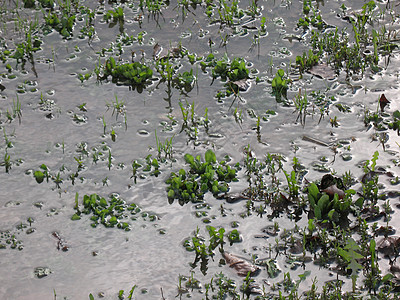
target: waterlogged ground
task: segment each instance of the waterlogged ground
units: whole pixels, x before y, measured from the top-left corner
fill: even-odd
[[[238,1],[98,1],[76,1],[45,2],[1,1],[0,68],[0,124],[3,135],[0,147],[0,271],[2,299],[86,299],[90,297],[112,299],[128,295],[134,286],[132,299],[247,299],[279,299],[279,295],[307,298],[303,292],[315,289],[308,299],[317,299],[323,288],[336,300],[343,293],[360,298],[375,291],[383,299],[394,296],[399,284],[397,280],[398,228],[398,182],[400,108],[397,102],[399,75],[398,43],[399,11],[397,1]],[[218,164],[226,172],[223,160],[234,170],[231,177],[220,178],[214,188],[212,180],[196,178],[196,169],[192,167],[193,179],[206,185],[192,193],[166,183],[173,172],[190,182],[190,156],[200,155],[199,164],[216,172]],[[327,207],[313,208],[310,182],[315,182],[322,193],[321,180],[327,173],[343,180],[344,187],[336,181],[335,187],[343,190],[352,189],[341,201],[349,203],[350,207],[323,211]],[[327,34],[336,32],[346,28],[348,40],[338,48],[312,45],[313,30],[327,46]],[[130,81],[116,67],[133,62],[146,69]],[[284,72],[277,88],[279,68]],[[317,57],[313,64],[309,49]],[[304,56],[303,67],[296,56]],[[382,94],[391,102],[385,106]],[[347,45],[348,54],[340,53]],[[316,74],[318,67],[326,71]]]

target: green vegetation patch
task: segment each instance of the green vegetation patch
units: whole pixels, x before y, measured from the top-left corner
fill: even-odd
[[[237,181],[236,173],[236,169],[230,167],[225,161],[217,162],[215,154],[212,150],[207,150],[205,154],[205,161],[202,161],[201,156],[199,155],[195,157],[189,154],[184,154],[185,161],[190,165],[190,169],[187,171],[181,168],[177,174],[172,172],[166,182],[168,185],[167,189],[168,193],[168,199],[171,204],[176,198],[181,205],[191,202],[200,202],[203,200],[204,194],[210,191],[216,198],[219,194],[228,192],[230,182]]]
[[[138,62],[128,63],[120,62],[116,62],[114,58],[110,57],[105,63],[104,66],[99,66],[96,71],[103,71],[103,75],[100,76],[99,72],[95,72],[98,74],[98,80],[101,81],[106,80],[110,75],[112,78],[112,82],[123,85],[130,85],[133,89],[137,88],[138,91],[142,91],[144,87],[150,83],[150,79],[152,78],[153,72],[150,68],[143,64]]]
[[[90,220],[94,222],[90,226],[95,227],[102,223],[105,227],[116,227],[128,231],[131,229],[129,220],[135,221],[139,218],[148,221],[154,221],[158,218],[156,215],[145,212],[135,203],[128,204],[122,199],[115,195],[111,195],[109,200],[96,194],[89,195],[84,195],[82,202],[83,206],[82,210],[79,206],[78,201],[78,195],[75,200],[75,205],[76,213],[70,218],[73,220],[80,220],[82,214],[91,215]]]

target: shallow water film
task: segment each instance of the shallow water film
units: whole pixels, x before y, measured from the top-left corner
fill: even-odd
[[[0,5],[0,195],[0,299],[397,299],[400,288],[400,237],[398,233],[400,165],[399,55],[400,3],[396,1],[226,0],[115,0],[111,1],[55,0],[1,0]]]

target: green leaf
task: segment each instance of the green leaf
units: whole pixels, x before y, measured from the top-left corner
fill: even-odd
[[[351,269],[352,271],[352,275],[353,275],[357,274],[358,271],[363,269],[363,266],[360,264],[354,259],[353,258],[346,269]],[[362,256],[361,257],[362,259]]]
[[[399,119],[400,119],[400,111],[399,110],[395,110],[397,111],[393,112],[393,117]]]
[[[90,293],[89,295],[89,299],[92,300],[94,300],[94,296]]]
[[[329,206],[329,201],[330,203],[329,196],[327,194],[323,194],[319,200],[318,199],[318,204],[317,204],[320,209],[322,215],[323,214],[324,214]]]
[[[175,193],[173,189],[172,189],[168,191],[168,199],[174,199],[175,195]]]
[[[210,149],[208,150],[207,150],[205,154],[205,158],[206,162],[212,164],[212,163],[216,163],[216,156],[214,152]]]
[[[35,171],[34,174],[35,180],[36,178],[37,183],[39,183],[39,184],[43,182],[44,178],[44,176],[43,172],[39,171]]]
[[[112,225],[116,225],[118,222],[117,218],[114,216],[112,216],[109,221],[110,224]]]
[[[360,197],[362,198],[357,199],[354,204],[361,209],[362,209],[364,201],[364,198]]]
[[[191,165],[194,164],[194,158],[193,156],[189,154],[185,154],[184,157],[185,161]]]
[[[306,278],[307,277],[311,274],[311,271],[307,270],[309,271],[306,271],[302,274],[298,275],[300,279],[300,281],[304,281]]]
[[[107,203],[106,199],[102,198],[100,200],[100,206],[105,207],[107,207],[108,203]]]
[[[321,211],[319,207],[320,206],[316,206],[314,207],[314,211],[315,217],[319,220],[323,219],[322,218]]]
[[[333,215],[335,212],[335,210],[333,209],[331,209],[328,214],[328,217],[331,221],[333,219]]]
[[[317,201],[318,197],[319,190],[316,184],[315,183],[311,183],[308,188],[309,201],[311,202],[312,206],[314,206]]]
[[[355,242],[353,238],[349,238],[345,247],[345,249],[349,251],[350,254],[352,259],[361,259],[365,257],[356,251],[360,251],[360,249],[359,245]]]
[[[348,262],[349,262],[351,258],[350,257],[349,253],[341,248],[339,247],[337,251],[338,255],[342,257],[342,258]]]
[[[394,275],[389,273],[385,275],[382,279],[382,283],[384,283],[392,279],[393,277],[394,279]]]
[[[81,218],[78,214],[74,214],[71,218],[71,220],[75,221],[76,220],[80,220]]]

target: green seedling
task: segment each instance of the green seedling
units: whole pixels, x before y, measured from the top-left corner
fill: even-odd
[[[234,242],[235,243],[241,242],[241,239],[239,231],[237,229],[233,229],[235,230],[230,231],[227,236],[230,243],[231,246]]]
[[[204,73],[209,68],[213,79],[212,84],[214,80],[220,78],[222,82],[226,82],[224,86],[225,86],[225,91],[220,91],[215,95],[219,99],[231,96],[232,95],[238,96],[239,90],[239,86],[243,82],[245,82],[249,77],[250,70],[247,68],[246,61],[241,58],[236,58],[236,57],[231,60],[225,54],[220,60],[216,59],[212,53],[211,53],[200,62],[201,67]]]
[[[8,154],[6,150],[4,157],[4,160],[3,161],[0,165],[3,165],[5,168],[5,172],[8,173],[9,173],[10,170],[12,166],[11,158],[9,154]]]
[[[311,0],[303,0],[303,13],[306,15],[308,15],[312,6]]]
[[[108,153],[108,169],[111,170],[112,164],[112,158],[111,151],[109,148]]]
[[[226,81],[228,79],[231,81],[237,81],[249,78],[249,71],[246,66],[246,62],[241,58],[235,58],[230,62],[226,55],[220,60],[209,62],[209,66],[213,66],[212,73],[213,80],[220,77],[222,81]]]
[[[170,57],[170,53],[168,52],[167,56],[159,59],[156,62],[155,67],[157,71],[161,76],[161,81],[163,82],[167,82],[167,85],[170,87],[174,76],[177,72],[179,68],[178,66],[174,66],[173,63],[172,59]]]
[[[164,158],[168,158],[171,159],[172,157],[173,152],[172,145],[172,141],[175,135],[174,135],[169,139],[165,139],[167,140],[163,143],[160,141],[157,135],[157,131],[155,129],[156,147],[157,145],[158,157],[160,160],[161,158],[162,153],[164,153]]]
[[[30,0],[23,0],[24,6],[26,8],[36,8],[36,2],[41,6],[39,7],[46,8],[53,8],[55,4],[54,0],[36,0],[38,1]]]
[[[51,175],[50,175],[48,167],[44,164],[43,163],[40,167],[40,170],[35,171],[34,174],[33,174],[37,182],[38,183],[42,183],[45,178],[46,178],[47,183],[48,182]]]
[[[392,121],[388,124],[388,128],[396,131],[398,136],[400,135],[400,112],[399,110],[395,110],[392,115],[393,119],[393,121]]]
[[[277,102],[282,102],[282,97],[287,100],[287,95],[288,85],[291,81],[287,77],[285,74],[284,70],[280,69],[279,69],[276,74],[272,81],[271,86],[272,84],[272,94],[274,95]]]
[[[92,72],[88,72],[85,74],[78,73],[78,78],[81,82],[82,84],[85,81],[89,80],[91,78],[92,74]]]
[[[63,37],[64,38],[70,38],[72,35],[73,29],[75,22],[76,17],[75,14],[66,7],[62,7],[62,8],[58,13],[54,11],[49,10],[48,14],[44,16],[45,22],[48,27],[48,28],[52,28],[59,32]]]
[[[116,140],[116,134],[114,129],[113,127],[110,133],[111,138],[114,143]]]
[[[338,121],[337,116],[332,117],[334,118],[330,118],[330,121],[331,127],[335,127],[335,128],[339,127],[339,119]]]
[[[147,11],[154,16],[155,16],[162,13],[161,12],[162,8],[166,5],[165,1],[157,0],[140,0],[139,5],[141,11]]]
[[[315,54],[313,52],[310,48],[307,54],[305,51],[302,56],[297,56],[296,59],[296,66],[299,70],[300,74],[300,77],[301,79],[304,72],[310,69],[315,65],[317,64],[320,58],[319,55],[319,53]]]
[[[186,93],[188,93],[193,89],[196,82],[197,82],[197,78],[196,77],[193,73],[193,69],[192,69],[188,72],[178,73],[175,77],[172,82],[174,87]]]
[[[208,115],[208,108],[205,108],[205,113],[203,117],[199,116],[195,113],[195,103],[189,104],[187,102],[185,107],[182,102],[178,102],[181,109],[183,120],[181,131],[185,131],[188,137],[188,142],[192,141],[196,147],[200,143],[198,140],[200,128],[203,127],[206,133],[208,133],[210,121]]]
[[[360,252],[360,248],[354,240],[353,238],[349,238],[346,243],[345,247],[343,249],[339,248],[338,253],[342,258],[346,261],[347,265],[346,269],[350,269],[351,270],[351,274],[353,293],[355,293],[356,289],[356,281],[358,276],[358,272],[363,269],[363,266],[358,263],[357,260],[363,259],[364,257]]]
[[[61,189],[61,185],[63,182],[63,178],[62,180],[61,175],[59,171],[55,176],[52,176],[52,179],[55,184],[56,184],[56,188],[59,189]]]
[[[85,167],[83,161],[80,157],[78,158],[79,157],[74,157],[75,160],[78,164],[78,172],[84,169]]]
[[[109,10],[105,13],[104,18],[104,19],[108,24],[112,19],[112,23],[117,24],[115,23],[120,23],[120,25],[124,23],[124,14],[123,7],[119,6],[120,7],[117,7],[113,10]]]
[[[315,183],[311,183],[308,188],[308,200],[313,214],[317,220],[322,221],[326,220],[331,222],[337,223],[341,220],[346,220],[348,215],[350,212],[352,203],[351,199],[351,195],[355,194],[355,190],[349,190],[345,191],[345,196],[340,200],[338,193],[334,193],[333,199],[325,192],[320,192],[318,187]]]
[[[245,14],[243,10],[238,6],[239,0],[233,0],[231,4],[230,4],[225,0],[220,1],[220,5],[215,7],[210,5],[207,8],[206,14],[211,18],[211,23],[219,23],[222,25],[232,26],[236,24],[239,20],[239,19],[243,18]],[[212,16],[216,16],[213,19]]]
[[[87,112],[86,103],[87,105],[86,101],[85,103],[83,103],[77,106],[79,110],[83,112]]]
[[[227,277],[221,272],[218,274],[216,274],[212,277],[210,282],[205,285],[206,290],[205,295],[207,300],[210,299],[240,299],[241,297],[240,293],[236,290],[237,288],[235,281]]]
[[[362,185],[362,196],[356,202],[357,206],[362,208],[365,202],[369,201],[371,207],[376,207],[378,201],[380,196],[379,195],[378,173],[375,170],[376,164],[379,156],[379,152],[375,151],[371,160],[367,160],[364,164],[363,168],[365,173],[361,181]]]
[[[216,228],[211,226],[207,226],[207,230],[210,238],[207,246],[205,239],[199,235],[200,228],[199,230],[198,226],[193,237],[186,239],[183,244],[187,251],[194,251],[196,255],[195,258],[194,263],[191,264],[193,268],[197,266],[197,264],[201,259],[201,265],[200,269],[205,276],[207,269],[208,257],[214,257],[214,251],[218,246],[221,253],[223,250],[225,229],[221,228],[217,230]]]
[[[107,128],[106,122],[104,116],[104,114],[102,118],[103,128],[103,132],[104,136],[106,132],[106,126]]]
[[[363,74],[368,67],[374,72],[380,71],[377,65],[379,61],[379,55],[386,57],[392,52],[394,48],[392,41],[391,33],[387,31],[384,24],[377,31],[375,26],[367,26],[367,24],[372,24],[379,19],[379,10],[375,9],[377,5],[374,1],[370,1],[363,6],[361,11],[348,18],[353,30],[353,36],[350,36],[344,28],[340,33],[337,27],[335,31],[312,31],[311,43],[313,48],[313,52],[327,57],[327,62],[334,66],[337,71],[344,68],[348,75],[355,73],[359,73]],[[365,50],[372,47],[373,51]],[[317,17],[316,22],[320,22]]]
[[[5,127],[3,127],[3,133],[5,144],[6,149],[9,149],[14,147],[13,143],[12,142],[9,138],[7,134],[6,133]]]
[[[146,158],[146,162],[147,164],[143,169],[144,172],[150,172],[150,175],[153,176],[158,177],[159,174],[160,176],[161,171],[159,170],[160,168],[159,162],[157,158],[152,158],[152,156],[150,153]],[[153,169],[154,167],[154,171]]]
[[[294,198],[298,197],[299,193],[299,184],[296,172],[294,170],[290,172],[290,174],[283,170],[283,172],[286,178],[288,185],[289,193],[290,197]]]
[[[18,94],[16,102],[13,98],[13,103],[11,113],[7,108],[6,115],[7,119],[10,123],[11,122],[15,119],[18,118],[19,122],[19,124],[21,124],[22,114],[21,103],[19,100]]]
[[[115,95],[115,101],[112,101],[111,105],[110,103],[106,102],[107,110],[111,108],[111,107],[113,108],[112,115],[116,114],[116,120],[118,120],[118,117],[120,114],[125,116],[124,117],[126,120],[126,110],[125,101],[119,101],[117,95]]]
[[[307,108],[309,103],[308,100],[307,95],[305,92],[303,96],[300,89],[298,96],[295,97],[293,101],[296,108],[296,110],[298,113],[298,115],[296,121],[296,123],[299,119],[301,124],[304,128],[305,124],[305,120],[307,115]]]
[[[11,58],[17,59],[17,64],[21,63],[23,69],[28,60],[32,65],[32,69],[36,77],[37,77],[33,55],[32,54],[42,49],[41,48],[42,41],[39,37],[37,33],[38,21],[36,20],[27,24],[23,23],[25,34],[25,39],[21,42],[16,44],[16,48]]]
[[[134,180],[135,185],[137,182],[137,175],[138,169],[142,167],[141,163],[140,165],[135,159],[132,163],[132,174],[131,178],[135,179]]]

